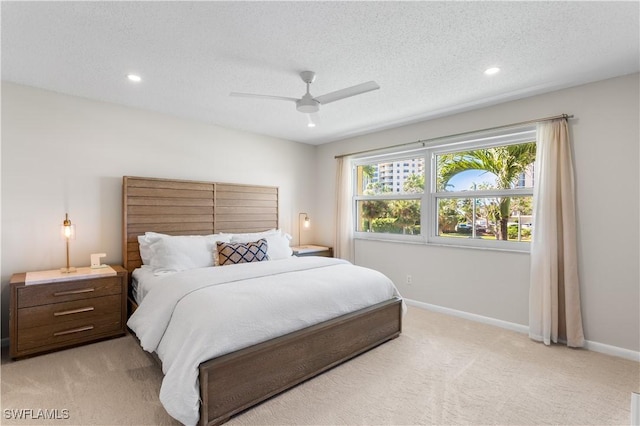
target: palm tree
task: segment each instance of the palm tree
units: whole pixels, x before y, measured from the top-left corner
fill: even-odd
[[[462,219],[461,215],[458,208],[457,200],[450,198],[439,199],[438,208],[438,228],[441,233],[451,233],[455,232],[455,227]]]
[[[395,223],[401,227],[403,235],[409,231],[413,234],[414,227],[419,223],[420,215],[420,202],[417,200],[396,200],[391,203],[391,210],[393,215],[396,219]]]
[[[367,229],[371,233],[373,230],[373,225],[375,219],[387,217],[389,214],[389,206],[386,201],[372,200],[362,201],[361,212],[361,217],[365,220]]]
[[[496,182],[498,189],[508,189],[517,183],[519,177],[535,159],[536,147],[535,141],[523,144],[494,147],[442,155],[438,156],[438,175],[437,186],[439,191],[445,190],[451,178],[462,171],[471,170],[483,170],[493,173],[496,177]],[[500,240],[508,240],[507,232],[511,198],[507,197],[498,198],[498,208],[492,213],[498,225],[496,238]]]
[[[362,173],[364,177],[364,187],[366,187],[373,178],[375,172],[377,168],[377,166],[371,165],[365,165],[360,167],[362,167]]]
[[[424,193],[425,178],[424,173],[417,174],[413,173],[407,177],[403,184],[403,191],[406,193]]]

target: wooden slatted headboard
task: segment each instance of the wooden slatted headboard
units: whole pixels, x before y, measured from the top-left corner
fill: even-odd
[[[278,188],[276,187],[165,179],[124,176],[123,181],[123,259],[125,268],[130,272],[141,265],[141,261],[137,237],[148,231],[163,233],[171,235],[204,235],[221,232],[233,233],[246,232],[257,232],[278,227]]]

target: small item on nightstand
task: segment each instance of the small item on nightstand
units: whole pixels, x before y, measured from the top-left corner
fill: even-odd
[[[106,257],[106,253],[99,253],[95,254],[91,254],[90,256],[91,260],[90,264],[92,269],[102,268],[106,268],[108,266],[105,264],[101,264],[101,260],[99,260],[103,257]]]

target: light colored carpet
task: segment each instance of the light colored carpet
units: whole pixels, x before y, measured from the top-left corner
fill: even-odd
[[[485,424],[518,424],[629,425],[631,391],[640,392],[640,363],[583,350],[575,350],[560,346],[547,347],[531,341],[525,335],[409,306],[401,337],[385,344],[230,419],[229,425],[287,425]],[[150,425],[177,424],[164,410],[158,400],[161,372],[152,359],[140,349],[132,336],[120,338],[14,362],[9,361],[4,350],[1,370],[2,424],[111,425]],[[52,421],[39,420],[17,421],[7,418],[5,409],[68,409],[69,419]]]

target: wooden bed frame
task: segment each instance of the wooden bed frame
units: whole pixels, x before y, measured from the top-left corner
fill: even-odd
[[[380,344],[399,336],[401,332],[401,299],[393,299],[202,363],[199,368],[200,398],[200,425],[215,425],[223,423],[236,414]],[[278,227],[278,191],[276,187],[134,177],[124,176],[123,181],[123,250],[124,264],[129,273],[141,265],[137,236],[149,231],[175,235],[204,235],[222,232],[232,233],[255,232]]]

